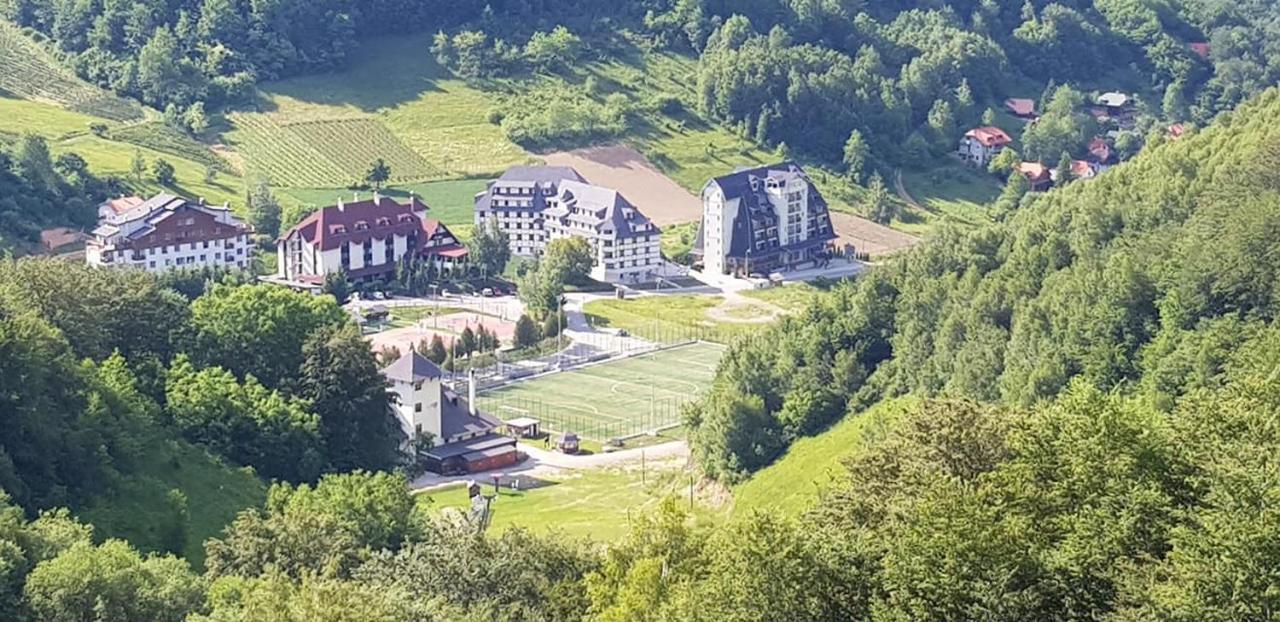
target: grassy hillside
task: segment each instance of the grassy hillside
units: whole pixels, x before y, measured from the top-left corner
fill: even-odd
[[[751,478],[734,489],[734,514],[743,514],[755,509],[777,511],[792,515],[797,515],[813,506],[818,501],[818,492],[831,481],[832,471],[839,466],[841,460],[852,453],[857,446],[881,433],[895,421],[896,417],[920,400],[907,397],[883,402],[862,413],[847,416],[820,435],[799,440],[791,446],[785,455],[772,465],[754,474]]]
[[[381,193],[390,196],[403,201],[412,193],[416,195],[431,208],[429,215],[451,226],[471,224],[473,220],[475,194],[484,190],[487,185],[487,179],[462,179],[394,185]],[[350,200],[353,191],[343,188],[284,188],[281,193],[302,203],[320,207],[332,205],[339,199]]]
[[[144,117],[143,106],[119,97],[76,77],[72,71],[62,66],[43,45],[25,35],[13,24],[0,19],[0,94],[6,93],[18,98],[53,104],[59,107],[109,120],[121,121],[138,120]]]
[[[76,512],[80,518],[93,524],[97,538],[124,538],[143,551],[163,551],[174,524],[174,506],[169,497],[170,490],[180,491],[186,496],[188,519],[182,555],[196,567],[202,565],[204,557],[203,541],[219,534],[238,512],[249,507],[259,507],[265,499],[266,486],[250,469],[229,467],[204,450],[181,441],[159,440],[153,443],[143,464],[138,465],[137,472],[122,478],[113,487]]]

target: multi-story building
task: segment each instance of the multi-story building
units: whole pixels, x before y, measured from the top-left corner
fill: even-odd
[[[499,229],[507,235],[512,253],[517,256],[536,257],[542,252],[546,242],[545,232],[542,225],[543,213],[554,201],[559,192],[558,187],[561,181],[586,182],[584,178],[571,167],[539,166],[520,166],[509,169],[500,177],[489,184],[487,189],[475,196],[475,223],[479,225],[495,220]]]
[[[700,259],[706,271],[721,274],[746,275],[799,268],[817,264],[829,256],[829,242],[837,237],[832,227],[827,204],[805,172],[797,164],[786,162],[775,165],[744,170],[713,179],[706,184],[701,194],[704,206],[703,216],[693,251],[694,258]]]
[[[518,460],[516,439],[496,433],[502,422],[476,409],[475,382],[473,377],[468,381],[469,399],[465,400],[442,382],[443,374],[439,367],[412,349],[382,370],[396,398],[393,408],[406,440],[405,450],[413,450],[413,440],[426,435],[432,439],[431,447],[424,454],[427,468],[438,473],[475,472],[508,466]]]
[[[957,153],[965,161],[978,166],[986,166],[999,154],[1012,143],[1011,137],[1000,128],[992,126],[985,126],[972,129],[965,133],[959,143]]]
[[[609,282],[640,282],[652,280],[662,264],[660,253],[660,230],[629,201],[615,190],[590,184],[571,167],[514,167],[493,183],[475,199],[475,221],[478,225],[492,221],[506,234],[513,254],[530,257],[539,257],[550,241],[561,237],[580,236],[587,240],[593,249],[594,265],[591,274],[593,279]]]
[[[393,277],[399,261],[408,254],[432,262],[441,270],[447,272],[462,267],[467,260],[468,250],[441,222],[424,217],[429,207],[414,196],[404,205],[375,193],[371,199],[346,203],[339,201],[336,205],[317,210],[280,236],[277,242],[277,274],[266,280],[301,287],[314,287],[322,284],[328,273],[344,272],[351,281],[369,281]]]
[[[91,265],[135,268],[157,273],[176,269],[213,267],[242,269],[248,267],[252,259],[251,228],[234,216],[227,205],[213,206],[168,194],[160,194],[120,211],[111,210],[100,212],[104,216],[86,244],[86,261]]]
[[[543,212],[543,225],[547,242],[560,238],[576,236],[584,238],[592,248],[594,263],[591,273],[593,279],[606,282],[644,282],[653,280],[661,264],[659,229],[621,194],[613,190],[576,181],[562,180],[553,204]]]

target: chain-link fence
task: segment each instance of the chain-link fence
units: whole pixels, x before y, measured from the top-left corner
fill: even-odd
[[[579,395],[576,402],[556,401],[525,395],[515,395],[500,392],[479,395],[477,401],[480,409],[502,420],[529,417],[539,420],[543,432],[554,433],[572,432],[584,438],[605,442],[615,439],[625,439],[662,430],[680,424],[684,405],[697,396],[636,399],[621,403],[606,404],[610,396]],[[601,398],[593,404],[592,396]]]

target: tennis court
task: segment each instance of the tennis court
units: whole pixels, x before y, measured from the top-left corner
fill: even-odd
[[[547,375],[491,390],[478,396],[478,407],[504,420],[520,417],[533,417],[542,421],[544,429],[559,432],[572,431],[584,437],[600,441],[642,433],[679,422],[681,407],[701,394],[711,383],[716,366],[724,351],[724,346],[707,343],[694,343],[625,359]]]

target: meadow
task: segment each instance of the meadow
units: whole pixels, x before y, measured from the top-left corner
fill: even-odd
[[[61,65],[43,45],[25,34],[9,21],[0,20],[0,93],[7,93],[22,99],[50,103],[69,110],[115,121],[140,120],[144,115],[143,107],[137,103],[117,96],[80,79],[69,69]]]
[[[749,322],[757,317],[737,315],[730,319],[737,321],[721,321],[710,316],[709,312],[723,304],[723,298],[716,296],[677,294],[669,295],[634,297],[625,300],[607,299],[588,302],[583,309],[594,326],[624,329],[636,336],[664,343],[670,343],[687,339],[696,339],[726,344],[737,336],[759,329],[759,324]]]
[[[681,406],[695,398],[709,386],[724,348],[713,344],[698,343],[671,348],[618,361],[598,364],[521,381],[478,395],[479,408],[502,419],[526,416],[541,419],[544,431],[571,432],[598,441],[651,431],[663,426],[679,423]]]

